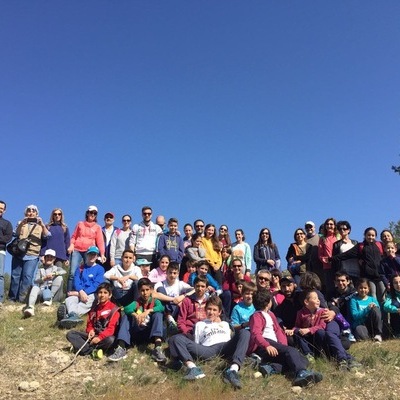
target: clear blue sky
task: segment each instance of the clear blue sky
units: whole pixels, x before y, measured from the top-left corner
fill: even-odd
[[[14,223],[23,216],[24,206],[37,203],[41,215],[47,220],[52,207],[63,207],[71,230],[82,219],[87,205],[97,204],[101,215],[110,210],[115,212],[119,221],[123,213],[131,213],[135,222],[139,222],[141,205],[150,204],[156,214],[178,217],[181,225],[199,217],[218,226],[224,222],[230,229],[243,228],[252,247],[261,227],[269,227],[283,257],[293,237],[294,230],[310,218],[318,224],[330,216],[351,221],[354,239],[361,239],[364,228],[371,225],[381,230],[392,220],[399,220],[400,177],[391,171],[391,165],[400,163],[400,2],[396,1],[170,1],[16,1],[0,2],[0,118],[2,181],[0,196],[9,205],[5,216]]]

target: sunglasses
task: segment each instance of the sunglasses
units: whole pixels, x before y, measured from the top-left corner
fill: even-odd
[[[122,222],[131,222],[131,220],[129,219],[123,219]]]
[[[220,228],[220,231],[227,231],[227,229],[225,228]]]
[[[265,277],[258,277],[258,280],[261,281],[265,281],[270,282],[270,279]]]
[[[59,212],[54,212],[53,215],[56,216],[60,216],[63,214]]]
[[[96,215],[99,213],[96,211],[89,211],[88,214]]]
[[[152,215],[152,213],[150,212],[143,212],[143,215]]]
[[[204,227],[204,225],[196,225],[195,228],[200,228]]]

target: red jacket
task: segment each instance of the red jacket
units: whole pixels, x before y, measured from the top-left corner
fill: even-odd
[[[114,335],[119,321],[120,314],[118,309],[111,317],[108,323],[103,330],[99,330],[97,325],[100,323],[105,325],[105,320],[109,317],[113,309],[117,307],[112,301],[108,301],[103,304],[98,304],[90,310],[88,317],[86,331],[88,333],[92,330],[94,330],[97,336],[102,340],[107,337]]]
[[[193,329],[196,322],[206,319],[206,314],[205,310],[206,298],[200,304],[195,298],[195,294],[184,299],[181,305],[179,312],[177,323],[179,331],[185,334],[188,333],[193,333]]]
[[[251,335],[249,344],[248,353],[249,354],[255,351],[260,347],[265,349],[266,347],[271,346],[267,339],[263,337],[263,332],[265,328],[266,324],[266,320],[263,315],[261,311],[257,311],[251,316],[250,321],[250,329]],[[269,310],[268,313],[272,319],[273,323],[273,328],[277,337],[278,342],[284,345],[288,344],[286,335],[283,330],[280,326],[275,315]]]
[[[306,328],[310,329],[310,333],[313,334],[319,330],[325,330],[326,326],[326,322],[320,318],[325,310],[322,308],[317,309],[313,315],[306,307],[304,307],[297,312],[296,320],[294,329]]]

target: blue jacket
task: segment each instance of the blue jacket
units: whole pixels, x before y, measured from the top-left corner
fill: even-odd
[[[76,269],[74,277],[74,286],[76,291],[82,290],[88,295],[94,293],[97,289],[100,284],[104,282],[104,275],[105,271],[103,267],[97,264],[90,266],[85,265]]]

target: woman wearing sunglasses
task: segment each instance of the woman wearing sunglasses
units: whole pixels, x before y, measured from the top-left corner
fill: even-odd
[[[90,246],[97,246],[100,252],[101,261],[105,263],[105,245],[101,227],[97,222],[97,217],[98,211],[97,207],[92,205],[93,206],[89,206],[85,214],[85,221],[78,222],[71,237],[71,242],[67,252],[71,255],[69,277],[67,287],[67,291],[71,291],[74,290],[73,286],[74,274],[81,262],[85,260],[85,254]]]

